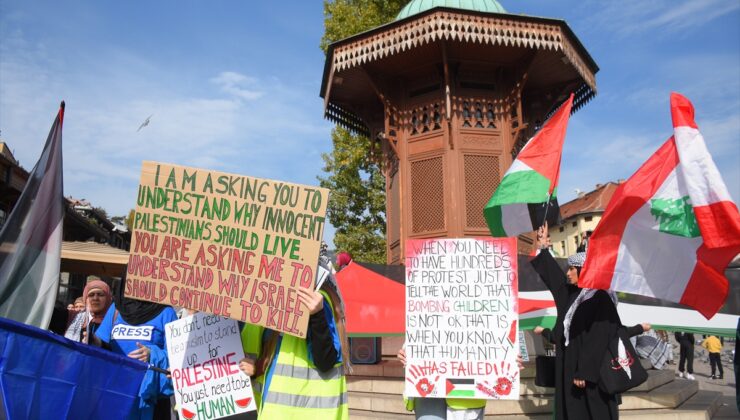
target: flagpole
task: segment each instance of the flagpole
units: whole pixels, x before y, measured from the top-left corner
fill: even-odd
[[[552,195],[551,193],[548,193],[548,197],[546,203],[545,211],[543,220],[541,224],[541,226],[545,226],[544,225],[547,220],[547,215],[549,208],[550,202]]]

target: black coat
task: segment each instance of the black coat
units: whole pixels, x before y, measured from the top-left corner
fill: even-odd
[[[531,263],[553,295],[558,314],[555,327],[548,337],[556,347],[556,370],[555,419],[603,419],[618,418],[619,397],[607,394],[601,391],[598,386],[600,367],[610,339],[621,325],[617,310],[606,291],[597,291],[593,297],[581,303],[574,315],[571,322],[569,345],[565,346],[563,323],[567,311],[580,292],[580,288],[569,284],[565,275],[549,252],[541,252]],[[638,325],[628,329],[629,335],[635,335],[642,332],[642,327]],[[586,388],[577,388],[573,383],[574,379],[586,380]]]
[[[695,338],[693,334],[689,333],[675,332],[675,338],[678,343],[682,346],[687,346],[685,347],[693,346],[695,343]]]

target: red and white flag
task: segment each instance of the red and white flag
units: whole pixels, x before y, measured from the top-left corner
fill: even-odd
[[[711,318],[724,303],[728,293],[728,282],[723,273],[727,265],[740,251],[740,215],[710,155],[694,120],[694,107],[685,97],[672,92],[671,105],[674,134],[630,179],[619,187],[612,198],[601,221],[591,237],[586,261],[579,283],[579,287],[609,289],[677,302],[694,308],[707,318]]]

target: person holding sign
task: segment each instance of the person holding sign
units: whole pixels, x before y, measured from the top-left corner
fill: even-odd
[[[123,297],[126,280],[125,274],[121,282],[121,289],[117,295],[115,303],[111,305],[96,333],[97,337],[104,342],[104,346],[119,354],[126,355],[160,369],[167,369],[169,365],[165,341],[165,324],[178,319],[173,307]],[[138,413],[132,412],[128,419],[139,419],[144,420],[170,418],[170,397],[174,393],[172,382],[165,374],[149,369],[142,382],[139,393]]]
[[[602,360],[607,348],[610,336],[614,336],[621,323],[616,307],[616,295],[611,291],[578,288],[578,281],[581,270],[585,262],[586,253],[577,253],[568,258],[569,269],[565,275],[549,252],[541,252],[530,262],[552,294],[557,308],[557,319],[554,329],[550,331],[537,328],[537,333],[544,333],[556,346],[555,381],[555,419],[618,419],[618,405],[621,401],[619,395],[611,395],[604,392],[598,385]],[[547,222],[537,231],[537,243],[539,248],[545,249],[548,232]],[[627,329],[629,335],[633,336],[650,329],[650,324],[636,325]]]
[[[308,333],[306,339],[247,324],[242,335],[245,353],[252,356],[257,351],[255,343],[260,344],[258,359],[249,356],[241,361],[240,367],[246,374],[256,376],[254,388],[255,398],[260,404],[258,417],[262,419],[312,419],[343,420],[348,419],[347,387],[344,372],[349,362],[348,348],[344,324],[344,309],[336,283],[327,266],[320,263],[317,278],[318,284],[316,290],[299,289],[298,294],[299,299],[310,313]]]

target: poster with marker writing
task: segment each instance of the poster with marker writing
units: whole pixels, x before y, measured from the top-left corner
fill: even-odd
[[[238,324],[235,320],[205,313],[198,313],[166,324],[165,329],[170,371],[179,413],[183,419],[216,419],[256,410],[256,405],[249,376],[243,373],[238,366],[240,360],[244,357]]]
[[[405,344],[406,360],[404,397],[419,397],[482,399],[519,399],[519,373],[517,357],[519,351],[517,258],[516,238],[466,238],[462,239],[427,239],[406,241],[405,256],[406,278],[406,336]]]
[[[298,299],[298,288],[313,289],[329,193],[327,189],[158,162],[144,161],[137,196],[125,291],[127,297],[224,316],[305,338],[309,315]]]

